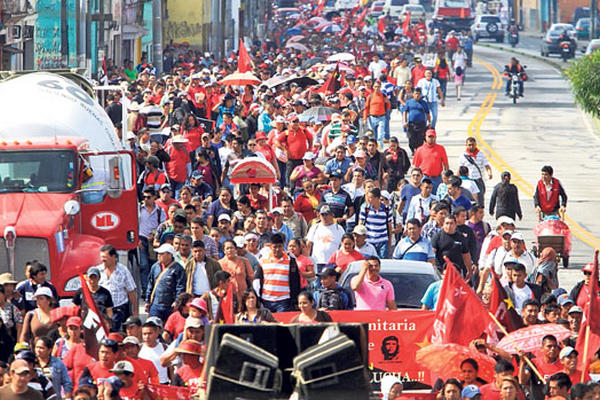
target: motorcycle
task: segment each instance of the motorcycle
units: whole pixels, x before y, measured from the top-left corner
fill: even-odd
[[[561,55],[564,62],[567,62],[568,59],[572,57],[572,43],[569,41],[563,41],[561,42],[560,42],[559,46],[561,50]]]
[[[522,66],[523,70],[519,73],[512,73],[505,70],[504,76],[509,80],[510,84],[509,96],[512,100],[513,104],[517,104],[517,100],[520,96],[520,91],[521,81],[526,81],[526,75],[524,70],[526,66]]]
[[[519,37],[518,33],[514,32],[511,32],[509,35],[509,42],[512,48],[515,48],[519,41]]]

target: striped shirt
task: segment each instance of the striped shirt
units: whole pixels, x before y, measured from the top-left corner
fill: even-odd
[[[377,244],[387,242],[388,242],[388,223],[392,223],[392,215],[384,204],[380,203],[379,209],[375,210],[373,206],[365,203],[361,206],[359,220],[367,229],[367,243]]]
[[[290,260],[289,256],[284,253],[284,256],[280,259],[275,258],[272,254],[268,254],[260,259],[260,265],[262,266],[263,274],[263,279],[262,300],[274,302],[290,299],[290,286],[289,282]]]
[[[141,108],[140,113],[146,115],[147,119],[146,124],[146,128],[148,128],[151,133],[160,131],[160,127],[162,123],[163,112],[160,107],[153,104],[149,104]]]

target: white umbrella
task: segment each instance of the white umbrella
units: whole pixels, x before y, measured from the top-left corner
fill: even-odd
[[[303,35],[296,35],[291,37],[290,37],[287,42],[287,43],[291,43],[300,41],[304,39],[306,37]]]
[[[339,62],[337,61],[343,62],[347,61],[350,62],[354,62],[355,60],[355,56],[350,53],[338,53],[333,55],[332,55],[327,58],[327,62]]]
[[[316,16],[311,18],[307,21],[307,24],[314,24],[318,25],[330,23],[329,22],[326,18]]]
[[[304,45],[300,43],[294,42],[290,43],[287,43],[285,47],[295,49],[301,51],[308,51],[309,49]]]

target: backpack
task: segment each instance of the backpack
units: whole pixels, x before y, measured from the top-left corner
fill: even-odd
[[[345,310],[344,300],[341,293],[343,289],[339,287],[332,290],[326,289],[328,290],[322,289],[320,290],[320,294],[317,306],[317,308],[324,308],[328,310]]]

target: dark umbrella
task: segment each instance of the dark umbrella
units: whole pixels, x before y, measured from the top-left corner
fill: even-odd
[[[284,83],[288,84],[295,83],[303,89],[309,86],[318,84],[319,82],[316,80],[308,76],[303,76],[299,77],[295,77],[287,80]]]
[[[331,108],[323,106],[318,106],[310,108],[299,115],[299,120],[302,122],[322,122],[331,120],[331,115],[339,112],[338,110]]]
[[[323,61],[323,58],[319,57],[314,57],[307,60],[302,63],[302,68],[305,69],[312,67],[314,65]]]

